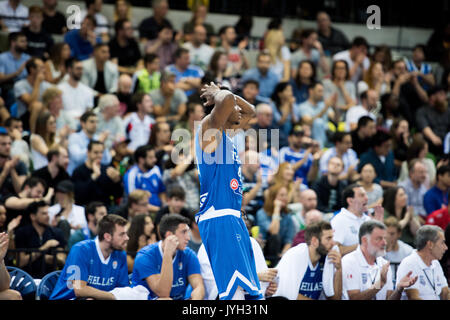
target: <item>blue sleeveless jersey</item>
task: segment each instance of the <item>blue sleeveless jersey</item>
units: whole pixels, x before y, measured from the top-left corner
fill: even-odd
[[[260,286],[256,271],[255,262],[248,231],[241,216],[242,192],[242,183],[240,162],[238,154],[232,140],[223,131],[221,141],[214,152],[210,153],[204,152],[200,146],[198,132],[196,136],[196,159],[200,183],[200,209],[196,216],[196,220],[198,224],[201,237],[210,261],[217,287],[220,299],[225,300],[231,299],[239,286],[247,292],[246,299],[262,299]]]

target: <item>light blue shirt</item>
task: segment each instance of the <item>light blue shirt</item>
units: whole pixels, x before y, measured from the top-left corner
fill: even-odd
[[[281,80],[277,74],[270,69],[268,71],[266,75],[262,75],[257,68],[253,68],[246,71],[243,75],[241,81],[243,83],[250,79],[258,81],[259,85],[259,95],[263,97],[270,98],[276,86],[279,82]]]
[[[73,171],[79,166],[85,162],[87,158],[88,146],[90,140],[83,130],[79,131],[80,132],[72,133],[69,137],[68,142],[69,160],[68,171],[69,175],[72,175]],[[111,163],[112,158],[109,150],[105,148],[102,159],[101,164],[107,165]],[[98,140],[98,135],[95,133],[92,140]]]
[[[0,55],[0,73],[6,75],[13,73],[17,70],[19,69],[22,64],[30,59],[29,55],[25,53],[22,53],[19,59],[15,59],[11,52],[9,51],[8,51],[1,54]],[[27,72],[25,67],[20,74],[20,75],[13,79],[15,83],[19,80],[23,79],[27,76]]]

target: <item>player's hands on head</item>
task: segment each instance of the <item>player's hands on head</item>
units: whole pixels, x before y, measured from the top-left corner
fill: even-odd
[[[210,84],[205,84],[201,90],[201,98],[206,100],[206,103],[205,101],[204,106],[208,106],[214,104],[214,97],[220,90],[220,89],[214,82],[210,82]]]

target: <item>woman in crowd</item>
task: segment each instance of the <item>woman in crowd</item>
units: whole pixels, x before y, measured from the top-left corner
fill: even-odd
[[[155,152],[157,160],[157,164],[163,171],[164,167],[164,164],[170,157],[173,148],[173,144],[171,142],[171,134],[170,125],[166,122],[156,122],[152,127],[152,128],[148,144],[149,144],[155,148]]]
[[[406,160],[406,155],[413,139],[410,136],[409,124],[407,120],[403,118],[396,118],[393,123],[390,130],[391,136],[393,137],[392,142],[392,149],[394,153],[394,160],[397,167],[401,166],[402,162]]]
[[[379,62],[372,62],[368,69],[365,73],[362,81],[358,82],[357,87],[358,95],[361,95],[361,93],[369,89],[372,89],[378,92],[378,96],[380,96],[391,91],[391,73],[386,73],[383,69],[383,65]]]
[[[265,199],[263,208],[258,210],[256,222],[262,237],[266,242],[264,249],[265,258],[270,261],[272,266],[276,265],[280,258],[291,246],[292,241],[295,234],[295,227],[294,222],[290,213],[288,210],[288,190],[284,184],[275,184],[269,188]]]
[[[33,165],[33,169],[36,170],[46,166],[48,163],[47,156],[48,150],[58,145],[59,141],[56,137],[56,122],[55,117],[51,115],[49,111],[41,112],[37,119],[36,126],[36,132],[31,135],[30,140],[30,146],[32,158]]]
[[[125,0],[117,0],[114,6],[114,21],[117,22],[118,20],[125,19],[131,21],[131,6],[129,2]]]
[[[376,47],[374,52],[372,56],[372,60],[375,62],[378,62],[382,64],[384,72],[388,72],[391,68],[392,64],[392,56],[391,51],[389,47],[385,45],[381,45]]]
[[[276,126],[280,128],[286,136],[288,136],[293,124],[294,118],[294,113],[296,101],[293,92],[292,87],[289,82],[279,82],[276,86],[271,97],[272,100],[275,106],[274,119],[276,123]]]
[[[283,32],[280,26],[280,29],[270,29],[266,34],[264,38],[264,49],[267,50],[271,58],[271,68],[279,77],[280,81],[289,81],[290,77],[290,52],[288,48],[285,44],[285,38]]]
[[[305,101],[309,98],[309,87],[316,79],[316,70],[315,66],[313,62],[308,60],[303,60],[298,65],[296,74],[295,78],[291,79],[289,82],[291,85],[295,99],[297,104],[303,103]]]
[[[360,173],[360,181],[357,183],[364,188],[368,197],[368,208],[372,208],[377,205],[381,205],[383,198],[383,191],[382,187],[378,184],[373,182],[376,177],[376,173],[374,168],[371,163],[367,163],[361,168]]]
[[[414,239],[417,231],[421,226],[417,216],[414,212],[413,206],[407,206],[408,197],[405,191],[402,187],[392,187],[385,190],[383,194],[383,200],[382,205],[385,210],[384,217],[395,216],[399,221],[400,226],[402,230],[402,234],[400,239],[404,242],[414,247]]]
[[[45,63],[45,80],[50,83],[57,84],[63,80],[67,73],[65,66],[65,62],[70,58],[71,53],[69,45],[66,43],[56,43],[50,51],[50,58]]]
[[[230,90],[234,90],[237,83],[236,79],[233,80],[234,86],[232,86],[230,76],[232,72],[231,66],[229,67],[227,54],[222,51],[219,50],[215,51],[210,60],[210,61],[206,75],[213,79],[215,83],[219,83],[222,86],[228,87]]]
[[[127,246],[127,259],[128,271],[130,274],[133,270],[134,260],[138,251],[144,247],[148,245],[156,242],[156,236],[153,222],[151,218],[148,214],[141,214],[134,217],[131,222],[130,226],[128,230],[128,234],[129,238]]]
[[[292,164],[288,162],[284,162],[279,165],[277,170],[270,182],[270,185],[281,184],[287,188],[288,192],[288,203],[292,203],[294,198],[295,192],[299,190],[307,187],[302,184],[302,179],[296,179],[294,182],[294,177],[295,173]],[[268,190],[267,189],[263,195],[267,196]]]

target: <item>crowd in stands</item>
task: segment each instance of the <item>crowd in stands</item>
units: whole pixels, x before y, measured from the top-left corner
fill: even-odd
[[[450,242],[450,106],[450,45],[447,38],[446,51],[417,44],[409,56],[394,59],[389,46],[373,46],[362,36],[350,39],[333,25],[328,13],[317,13],[317,28],[297,29],[290,36],[283,31],[282,20],[273,18],[261,39],[255,61],[249,61],[249,30],[237,25],[207,24],[208,5],[197,5],[181,30],[175,30],[167,15],[169,9],[167,0],[153,0],[152,15],[139,23],[137,31],[132,28],[132,6],[125,0],[116,0],[113,22],[102,15],[102,0],[86,0],[79,28],[68,29],[65,15],[57,10],[57,0],[42,0],[42,6],[25,6],[18,0],[4,0],[0,2],[0,30],[8,32],[9,49],[0,55],[0,257],[6,265],[19,267],[38,280],[55,269],[67,274],[68,263],[99,254],[103,269],[112,264],[114,270],[99,269],[106,279],[82,278],[81,287],[66,293],[62,277],[53,294],[53,299],[87,298],[109,299],[121,297],[112,289],[129,285],[122,273],[131,274],[131,284],[147,288],[149,298],[217,298],[207,285],[215,286],[207,257],[201,258],[202,243],[195,217],[200,205],[200,186],[195,160],[194,136],[198,122],[209,112],[200,97],[202,85],[213,81],[256,106],[256,114],[246,131],[264,132],[263,136],[242,133],[233,137],[242,163],[243,210],[256,256],[261,257],[257,270],[267,296],[283,296],[283,269],[295,248],[314,247],[320,256],[321,237],[332,228],[339,256],[329,256],[337,271],[342,257],[342,299],[396,297],[395,285],[402,289],[424,283],[423,275],[405,285],[410,265],[422,263],[443,274],[439,282],[445,287],[450,278],[450,257],[433,248],[446,235],[440,250]],[[356,260],[363,256],[382,263],[380,284],[388,289],[365,296],[358,295],[355,280],[345,282]],[[373,253],[368,237],[384,231],[384,259]],[[2,284],[3,268],[0,264],[0,298],[21,298]],[[427,55],[428,49],[442,53],[441,63],[430,64]],[[189,139],[181,139],[178,129],[189,133]],[[300,290],[300,295],[317,298],[315,294]],[[63,35],[63,42],[54,42],[53,35]],[[171,272],[173,256],[179,266]],[[415,292],[406,294],[412,300],[420,295]],[[278,270],[279,281],[277,290],[274,269]],[[386,261],[391,261],[391,269],[382,268]],[[87,261],[81,273],[90,270]],[[193,292],[184,292],[189,283]],[[408,266],[400,264],[407,258]]]

